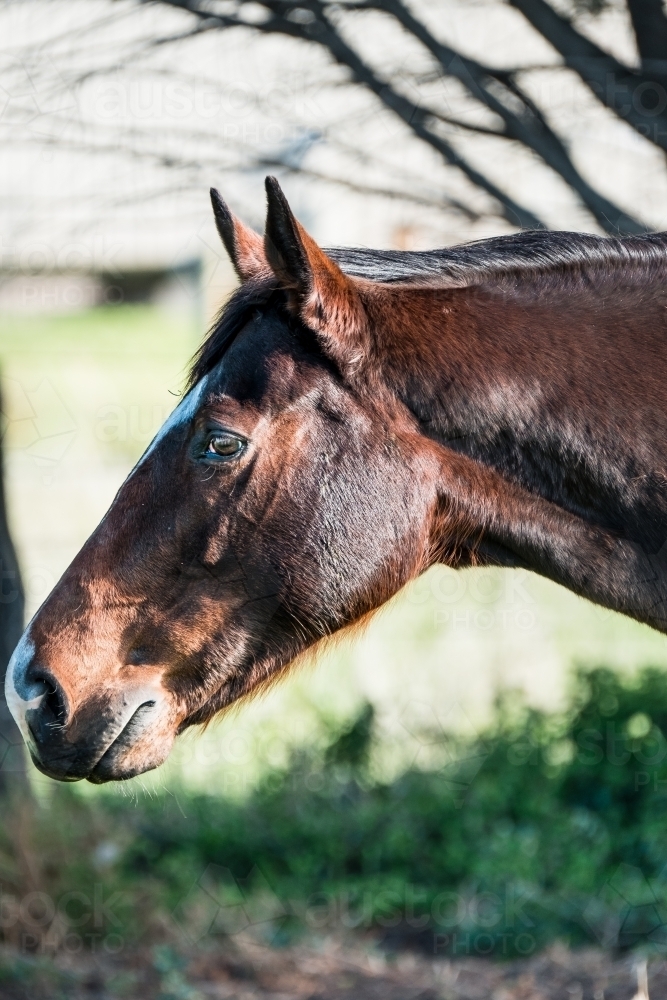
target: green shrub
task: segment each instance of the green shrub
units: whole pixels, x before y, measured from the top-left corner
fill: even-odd
[[[105,894],[118,893],[126,900],[122,933],[148,937],[165,917],[194,941],[237,932],[248,925],[277,942],[304,931],[373,930],[390,947],[411,943],[440,954],[526,955],[556,939],[616,948],[663,948],[667,933],[667,675],[648,668],[630,682],[603,668],[577,674],[568,710],[556,715],[512,707],[509,697],[499,700],[492,723],[473,741],[450,733],[429,734],[439,747],[442,764],[431,771],[410,769],[389,783],[372,778],[375,749],[373,709],[368,706],[320,752],[297,752],[285,769],[270,771],[244,801],[190,793],[161,794],[135,804],[111,795],[84,800],[75,789],[60,788],[38,823],[70,832],[55,879],[61,886],[84,885],[103,878]],[[94,861],[106,841],[116,843],[117,854],[101,875]]]

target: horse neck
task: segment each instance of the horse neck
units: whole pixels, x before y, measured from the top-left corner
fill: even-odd
[[[423,434],[447,448],[495,469],[506,478],[594,523],[642,541],[631,513],[637,498],[637,480],[667,469],[667,347],[667,294],[651,297],[638,288],[633,298],[624,287],[602,299],[579,284],[572,292],[527,283],[525,290],[500,282],[495,286],[449,289],[391,289],[385,303],[384,324],[377,324],[377,349],[384,380],[418,420]],[[654,492],[654,501],[667,520],[665,491]]]
[[[631,321],[608,302],[603,316],[607,359],[580,344],[588,309],[600,326],[599,302],[587,303],[583,295],[517,294],[514,288],[390,289],[380,310],[385,324],[375,328],[384,381],[417,418],[424,437],[440,446],[442,497],[446,508],[456,507],[473,528],[471,537],[478,540],[470,557],[493,563],[526,566],[604,605],[619,609],[667,631],[667,491],[637,489],[636,474],[649,474],[664,461],[667,427],[664,415],[641,435],[636,434],[637,384],[609,373],[636,370],[632,353],[638,345],[613,337],[617,326]],[[664,301],[637,306],[631,320],[637,330],[655,328],[664,339]],[[661,414],[667,413],[667,394],[660,388],[663,397],[654,404]],[[662,369],[667,372],[665,349],[660,348]]]
[[[376,323],[378,352],[384,380],[418,420],[423,434],[452,450],[466,454],[500,470],[505,468],[507,450],[515,450],[528,431],[537,437],[542,423],[545,437],[548,432],[547,424],[554,410],[554,399],[547,399],[554,382],[552,364],[541,356],[535,333],[536,317],[523,303],[512,301],[490,289],[468,288],[448,289],[390,289]],[[513,479],[522,480],[524,456],[514,455]],[[547,482],[538,486],[547,489]]]

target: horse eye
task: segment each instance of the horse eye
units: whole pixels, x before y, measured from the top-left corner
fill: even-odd
[[[206,455],[214,455],[224,458],[230,458],[236,456],[243,450],[244,444],[239,438],[229,434],[217,434],[209,438],[206,450]]]

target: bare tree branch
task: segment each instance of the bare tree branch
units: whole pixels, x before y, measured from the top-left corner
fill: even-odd
[[[454,210],[472,222],[481,219],[481,214],[474,211],[459,200],[443,196],[439,198],[431,198],[414,193],[361,183],[345,178],[337,177],[302,166],[298,167],[292,166],[279,158],[264,158],[257,161],[258,165],[267,169],[274,169],[278,168],[294,174],[307,177],[350,190],[356,193],[401,201],[406,201],[424,207]]]
[[[369,0],[368,6],[390,13],[416,38],[425,46],[438,61],[446,75],[453,76],[463,84],[470,94],[502,119],[505,125],[505,135],[532,150],[574,190],[602,228],[609,232],[637,233],[646,231],[646,226],[634,219],[594,189],[576,169],[563,143],[550,127],[541,112],[526,96],[516,82],[511,85],[507,75],[493,70],[461,55],[451,48],[436,40],[421,21],[414,16],[401,0]],[[521,111],[517,114],[488,88],[490,78],[505,86],[520,103]]]
[[[553,127],[546,112],[527,90],[527,76],[536,66],[495,67],[465,55],[439,39],[408,0],[358,0],[342,4],[324,0],[139,0],[135,4],[154,3],[180,12],[193,20],[166,24],[164,34],[140,33],[119,51],[88,60],[95,24],[114,19],[107,14],[77,27],[74,34],[85,42],[85,49],[77,47],[74,59],[79,74],[61,78],[47,51],[51,39],[24,52],[33,78],[39,77],[45,94],[84,85],[94,77],[118,73],[186,76],[166,65],[151,66],[150,53],[212,32],[240,28],[267,36],[287,36],[326,52],[332,68],[339,66],[348,71],[335,77],[321,70],[329,88],[354,85],[368,92],[416,138],[436,152],[445,166],[456,168],[477,191],[486,193],[488,209],[434,194],[416,177],[399,179],[400,168],[393,162],[382,165],[385,178],[377,181],[378,157],[371,155],[366,164],[376,175],[370,183],[353,170],[348,185],[366,195],[377,184],[380,196],[393,198],[404,185],[404,200],[465,214],[470,219],[494,215],[520,227],[541,227],[544,221],[492,175],[493,158],[475,164],[465,146],[465,135],[501,140],[528,151],[560,178],[605,232],[643,232],[649,227],[606,195],[576,165],[566,140]],[[627,66],[582,34],[573,21],[558,13],[550,0],[507,0],[563,57],[564,66],[575,70],[602,103],[656,145],[667,149],[667,90],[661,98],[662,61],[654,58],[665,51],[667,24],[661,0],[626,0],[642,60],[641,70]],[[158,131],[151,125],[149,143],[131,130],[123,133],[118,148],[166,167],[199,172],[220,146],[220,136],[214,132]],[[383,16],[421,46],[433,62],[430,71],[421,59],[417,67],[396,73],[378,66],[355,45],[356,18]],[[254,149],[247,144],[228,169],[257,169],[260,164],[276,163],[289,170],[296,169],[279,150]],[[69,124],[51,114],[55,132],[83,150],[91,123],[71,117]],[[439,95],[413,89],[446,80],[458,82],[457,99],[463,101],[464,112],[452,113]],[[315,179],[340,185],[348,183],[340,176],[329,176],[300,161],[297,169]],[[351,121],[327,122],[327,140],[332,147]],[[101,151],[114,147],[99,134],[90,145]],[[182,147],[191,144],[208,155],[183,156]],[[54,34],[55,55],[60,52],[68,34]],[[256,108],[262,113],[261,97],[255,95]],[[221,151],[228,152],[230,143],[227,135]],[[361,143],[353,154],[363,160]],[[558,66],[550,65],[551,72],[564,72]],[[45,141],[34,129],[34,141]],[[18,49],[7,48],[15,60]],[[202,86],[199,76],[191,86]]]
[[[667,93],[660,80],[646,73],[632,70],[577,31],[572,22],[558,14],[545,0],[507,0],[510,4],[522,13],[531,24],[561,55],[566,66],[575,71],[600,102],[629,124],[646,139],[667,150]],[[642,4],[646,0],[636,0]]]
[[[638,50],[642,61],[642,68],[643,72],[652,76],[666,77],[667,73],[667,18],[664,11],[662,0],[627,0]]]
[[[533,212],[518,203],[480,171],[474,168],[432,125],[434,119],[468,131],[512,140],[531,150],[573,190],[601,227],[608,232],[640,233],[648,228],[598,191],[577,170],[563,142],[549,125],[539,108],[529,99],[513,76],[506,71],[495,70],[461,54],[438,40],[401,0],[369,0],[346,6],[344,10],[375,11],[388,14],[424,46],[437,61],[443,75],[457,79],[471,96],[503,121],[503,130],[498,132],[484,126],[471,125],[410,101],[391,82],[383,80],[344,40],[330,14],[332,6],[327,0],[303,0],[298,9],[309,13],[311,20],[298,22],[291,18],[298,5],[282,0],[261,0],[267,17],[252,27],[263,33],[279,32],[320,45],[339,63],[350,70],[354,80],[367,88],[406,124],[416,136],[436,150],[448,164],[458,167],[471,181],[501,204],[503,217],[514,224],[531,227],[542,224]],[[219,27],[249,26],[247,22],[231,15],[215,15],[198,0],[162,0],[164,2],[195,14],[208,28],[219,17]]]
[[[159,0],[169,5],[189,12],[212,24],[217,21],[220,28],[249,27],[266,34],[282,34],[301,40],[309,41],[326,49],[335,61],[349,69],[353,80],[367,88],[419,138],[441,155],[445,162],[456,167],[477,187],[489,194],[501,207],[501,214],[511,225],[526,228],[544,228],[544,223],[537,215],[514,199],[472,165],[445,138],[433,131],[430,125],[431,113],[400,93],[389,83],[381,79],[347,44],[326,17],[327,3],[316,0],[305,0],[300,9],[310,10],[314,20],[305,24],[293,21],[273,10],[280,8],[288,13],[298,5],[266,2],[261,3],[269,15],[266,20],[251,24],[229,15],[214,15],[197,0]]]

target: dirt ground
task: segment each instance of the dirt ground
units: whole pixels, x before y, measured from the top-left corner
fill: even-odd
[[[667,999],[667,962],[657,958],[648,962],[647,977],[642,975],[642,962],[635,957],[612,958],[597,951],[571,952],[559,945],[533,958],[501,963],[482,959],[429,959],[408,952],[390,958],[371,948],[326,939],[318,944],[275,949],[250,941],[239,941],[188,957],[176,957],[170,950],[137,953],[98,960],[92,956],[71,960],[20,959],[13,967],[7,952],[0,980],[1,1000],[108,1000],[280,1000],[516,1000],[647,1000],[644,983],[648,980],[648,1000]]]

